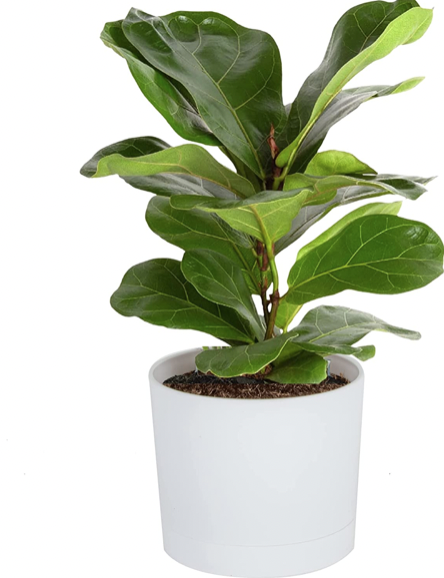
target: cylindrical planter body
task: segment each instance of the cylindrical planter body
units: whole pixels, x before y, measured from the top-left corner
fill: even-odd
[[[164,544],[165,551],[175,560],[195,569],[220,575],[265,578],[303,574],[324,568],[342,559],[353,549],[354,542],[364,376],[360,364],[353,359],[340,356],[331,356],[331,372],[347,376],[351,383],[336,390],[303,397],[251,400],[218,398],[184,393],[162,385],[165,378],[195,369],[194,359],[199,350],[191,350],[164,358],[153,366],[150,373],[151,396]]]

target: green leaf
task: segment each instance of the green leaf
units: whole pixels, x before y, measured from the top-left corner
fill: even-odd
[[[290,272],[288,280],[289,289],[283,300],[290,303],[299,305],[321,297],[335,294],[347,289],[383,294],[397,294],[423,287],[442,274],[443,243],[436,233],[424,224],[390,215],[369,215],[354,220],[328,241],[316,247],[297,260]]]
[[[401,208],[403,202],[396,202],[394,203],[372,203],[362,206],[346,215],[332,226],[312,241],[300,249],[298,253],[298,259],[301,259],[305,255],[320,245],[330,240],[342,230],[351,222],[361,217],[368,215],[384,214],[397,215]]]
[[[309,163],[305,172],[310,175],[322,176],[341,175],[350,175],[376,174],[376,171],[358,159],[351,153],[333,150],[329,150],[316,154],[313,159]]]
[[[163,116],[174,130],[184,139],[198,142],[202,144],[217,146],[221,145],[200,116],[194,104],[182,94],[166,75],[152,67],[142,55],[128,40],[122,30],[122,21],[108,22],[102,31],[101,38],[105,44],[126,60],[132,75],[143,94],[150,102]]]
[[[294,335],[293,331],[274,338],[249,345],[241,345],[229,348],[225,347],[219,348],[214,348],[205,350],[196,357],[196,365],[198,369],[204,373],[210,372],[221,377],[233,377],[248,374],[255,374],[264,369],[278,357],[285,346]]]
[[[172,148],[166,148],[157,152],[130,156],[121,152],[114,153],[101,149],[82,169],[82,174],[96,178],[117,174],[122,177],[150,176],[165,173],[190,176],[208,181],[218,187],[222,187],[239,197],[248,197],[256,193],[251,183],[219,163],[204,149],[198,145],[186,144]],[[111,147],[116,147],[123,143],[117,143]]]
[[[216,215],[197,210],[190,210],[186,211],[174,209],[170,204],[169,200],[161,197],[153,197],[149,202],[146,214],[146,219],[149,226],[154,232],[166,241],[187,251],[204,247],[211,251],[215,251],[227,257],[241,268],[251,293],[259,293],[259,286],[260,276],[256,257],[253,251],[253,243],[250,237],[233,229]]]
[[[215,303],[234,309],[250,326],[257,340],[263,339],[265,332],[265,328],[260,320],[242,271],[236,264],[227,257],[219,253],[205,249],[195,249],[185,253],[182,263],[182,271],[185,277],[203,297]]]
[[[306,204],[315,205],[328,203],[335,198],[338,190],[342,188],[359,187],[365,187],[372,188],[383,194],[401,194],[415,198],[421,195],[425,189],[422,185],[413,180],[416,177],[398,177],[394,175],[364,175],[356,177],[349,175],[334,175],[323,177],[317,177],[300,173],[290,175],[285,179],[284,190],[306,189],[309,188],[313,189],[314,193],[308,197]]]
[[[397,327],[387,323],[368,313],[344,307],[332,306],[320,306],[308,312],[300,323],[294,330],[298,335],[292,342],[296,344],[307,344],[319,346],[323,354],[328,355],[337,351],[333,348],[354,345],[372,331],[379,331],[391,333],[403,338],[414,340],[420,339],[421,335],[417,332]]]
[[[267,375],[267,379],[275,381],[284,384],[316,384],[322,382],[327,376],[327,361],[321,356],[308,351],[299,351],[287,358],[284,362],[280,363],[278,358],[275,363],[271,372]]]
[[[386,56],[399,46],[411,43],[421,38],[428,28],[433,18],[433,11],[417,7],[417,2],[399,1],[394,3],[378,2],[371,2],[352,9],[343,16],[336,26],[324,60],[319,68],[307,79],[294,104],[296,118],[294,122],[299,125],[296,139],[281,152],[276,161],[279,167],[291,164],[301,143],[322,114],[349,81],[370,64]],[[294,117],[291,110],[289,117]]]
[[[186,88],[195,100],[199,113],[216,137],[233,153],[261,178],[265,178],[271,165],[271,156],[266,139],[273,124],[276,129],[284,122],[285,114],[281,92],[281,63],[278,49],[273,39],[264,32],[244,28],[225,16],[212,12],[178,12],[162,17],[149,16],[138,10],[132,9],[123,23],[123,31],[130,42],[152,66],[174,79]]]
[[[112,144],[99,150],[91,159],[84,164],[80,171],[82,175],[89,178],[94,177],[97,171],[99,162],[103,159],[115,154],[120,155],[125,158],[130,159],[141,157],[169,149],[171,146],[162,140],[155,137],[138,137],[123,140]]]
[[[338,189],[335,198],[324,204],[304,207],[294,220],[290,232],[276,243],[276,253],[280,252],[302,236],[310,227],[326,215],[334,208],[340,206],[349,204],[356,201],[360,201],[388,194],[398,194],[410,200],[415,200],[421,196],[426,190],[425,185],[434,179],[417,177],[409,177],[393,175],[385,175],[381,174],[374,177],[366,177],[366,181],[369,185],[357,186],[348,186]],[[372,181],[386,185],[382,188],[374,188]],[[304,180],[307,175],[303,175]]]
[[[196,208],[216,214],[224,220],[233,228],[267,243],[267,237],[273,242],[287,233],[290,229],[294,218],[300,211],[311,192],[306,190],[290,191],[264,191],[248,199],[240,201],[232,201],[221,199],[213,199],[202,197],[182,195],[171,198],[170,203],[174,208],[185,210]]]
[[[421,77],[417,77],[402,82],[393,86],[368,86],[345,90],[341,91],[315,122],[313,126],[301,142],[291,168],[290,172],[305,172],[307,165],[319,149],[328,133],[331,128],[362,105],[364,103],[376,98],[404,92],[417,86],[425,78]]]
[[[213,303],[202,297],[185,278],[182,273],[180,262],[169,259],[156,259],[132,267],[125,275],[120,286],[111,297],[111,305],[119,313],[126,316],[136,316],[152,324],[181,329],[193,329],[205,332],[229,343],[252,343],[255,339],[248,324],[233,310]]]

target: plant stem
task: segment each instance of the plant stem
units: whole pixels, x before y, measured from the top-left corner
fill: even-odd
[[[265,340],[272,338],[274,333],[274,329],[280,296],[279,295],[279,278],[275,260],[274,247],[269,238],[265,238],[265,247],[268,257],[268,261],[270,266],[273,284],[273,292],[271,296],[271,311],[269,316],[265,338]]]

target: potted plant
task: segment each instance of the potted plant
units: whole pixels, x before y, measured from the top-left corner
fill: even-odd
[[[226,343],[221,347],[175,353],[155,364],[150,374],[154,428],[165,549],[173,558],[196,569],[220,574],[259,577],[291,575],[314,571],[336,562],[353,550],[363,387],[362,362],[374,356],[374,346],[357,343],[374,329],[417,340],[419,333],[396,327],[367,313],[342,307],[318,306],[296,319],[302,307],[314,300],[348,290],[385,294],[404,293],[427,285],[443,273],[443,242],[427,225],[398,216],[402,202],[362,204],[299,250],[284,290],[275,258],[335,207],[384,195],[395,195],[416,201],[424,192],[428,179],[379,173],[347,151],[319,151],[330,128],[366,101],[415,88],[423,78],[410,79],[392,86],[346,87],[361,70],[400,46],[420,39],[431,23],[433,13],[413,0],[368,2],[347,11],[337,23],[322,63],[305,81],[292,105],[283,106],[280,53],[273,39],[264,32],[249,29],[220,14],[209,12],[180,12],[156,18],[133,8],[124,20],[106,24],[101,36],[104,43],[124,58],[141,91],[181,137],[195,143],[171,147],[157,137],[136,137],[104,147],[81,168],[87,178],[117,174],[133,187],[156,194],[150,199],[145,217],[150,228],[162,238],[185,251],[182,261],[156,259],[131,267],[111,299],[112,307],[124,316],[136,316],[155,325],[204,331]],[[201,144],[221,149],[234,169],[221,165]],[[253,297],[262,305],[258,312]]]

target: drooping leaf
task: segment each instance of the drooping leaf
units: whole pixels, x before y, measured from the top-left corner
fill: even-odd
[[[386,185],[385,189],[374,188],[370,181],[368,186],[349,186],[338,189],[335,197],[330,201],[324,204],[304,207],[294,220],[290,232],[277,242],[275,248],[277,254],[302,236],[309,228],[336,207],[349,204],[355,202],[377,197],[395,192],[403,197],[411,200],[415,200],[421,196],[426,190],[425,185],[433,179],[380,174],[375,177],[376,181],[384,183]]]
[[[240,201],[232,201],[221,199],[213,199],[202,197],[181,195],[170,199],[172,207],[186,211],[193,208],[214,213],[223,219],[233,228],[265,242],[270,239],[272,243],[287,233],[292,225],[292,221],[304,205],[312,191],[305,190],[291,191],[264,191],[248,199]]]
[[[233,229],[224,221],[216,215],[195,209],[186,211],[174,209],[167,198],[153,197],[149,202],[146,214],[146,219],[149,226],[155,233],[167,241],[187,251],[204,247],[211,251],[215,251],[227,257],[241,268],[251,293],[259,293],[259,286],[260,276],[256,257],[253,251],[253,244],[250,237]]]
[[[84,164],[80,171],[83,176],[92,178],[97,173],[98,165],[101,160],[115,154],[120,155],[125,158],[130,159],[141,157],[169,149],[171,146],[162,140],[155,137],[136,137],[117,142],[100,149],[91,159]]]
[[[194,194],[212,196],[219,198],[234,198],[234,194],[224,187],[210,181],[184,174],[163,173],[150,176],[126,176],[122,177],[127,183],[136,188],[163,196],[171,196],[177,194]],[[168,144],[161,140],[154,137],[136,137],[117,142],[100,150],[82,167],[81,172],[84,176],[91,177],[96,173],[98,164],[101,159],[115,154],[119,154],[126,158],[137,158],[170,148]]]
[[[376,174],[376,171],[369,166],[358,159],[351,153],[334,150],[329,150],[316,154],[307,166],[306,174],[318,176],[345,175],[353,175]]]
[[[111,305],[119,313],[126,316],[136,316],[152,324],[181,329],[193,329],[205,332],[229,343],[254,343],[254,337],[248,324],[233,310],[213,303],[202,297],[185,278],[182,273],[180,262],[169,259],[155,259],[132,267],[125,275],[120,286],[111,297]]]
[[[185,277],[201,295],[212,302],[234,309],[249,325],[257,340],[263,339],[265,332],[264,327],[259,317],[241,268],[227,257],[219,253],[205,249],[196,249],[185,252],[182,263],[182,271]]]
[[[126,60],[132,75],[143,94],[163,116],[174,130],[184,139],[208,145],[219,146],[220,142],[212,133],[198,112],[194,104],[182,94],[166,75],[152,67],[139,51],[129,42],[122,30],[122,21],[108,22],[102,31],[101,38],[105,44]]]
[[[331,306],[320,306],[308,312],[300,323],[294,330],[298,335],[291,342],[297,345],[315,345],[319,347],[318,351],[325,355],[337,352],[338,347],[354,345],[372,331],[379,331],[391,333],[400,337],[412,340],[417,340],[422,336],[417,332],[397,327],[387,323],[367,313],[345,307]]]
[[[214,134],[224,145],[261,178],[266,176],[272,160],[266,139],[273,124],[278,129],[286,117],[281,94],[281,63],[278,49],[273,39],[266,33],[245,28],[225,16],[212,12],[178,12],[162,17],[149,16],[138,10],[132,9],[122,24],[124,34],[151,65],[183,85],[195,100],[199,113]]]
[[[281,363],[278,358],[275,362],[272,371],[267,375],[267,379],[275,381],[284,384],[316,384],[322,382],[327,376],[327,362],[322,356],[312,352],[311,351],[294,351],[294,354],[288,357]]]
[[[416,198],[422,194],[425,190],[424,186],[413,180],[416,177],[399,177],[395,175],[363,175],[359,176],[343,175],[334,175],[323,177],[317,177],[306,174],[297,173],[288,176],[285,180],[284,190],[289,190],[313,188],[314,194],[309,197],[307,204],[313,205],[318,204],[322,205],[327,203],[334,199],[338,190],[343,188],[356,187],[366,187],[374,189],[382,194],[400,194],[411,197]]]
[[[300,259],[306,254],[322,244],[329,241],[350,223],[359,218],[368,215],[384,214],[393,215],[397,215],[401,208],[403,202],[396,202],[394,203],[372,203],[362,206],[346,215],[332,226],[312,241],[300,249],[298,253],[298,259]]]
[[[218,187],[223,188],[235,195],[242,198],[254,195],[255,191],[250,182],[219,163],[204,149],[197,145],[187,144],[176,147],[166,148],[157,152],[130,156],[126,151],[111,152],[113,147],[122,148],[122,143],[117,143],[98,152],[82,169],[82,174],[96,178],[117,174],[122,177],[145,177],[165,173],[189,176],[207,181]],[[151,137],[145,137],[148,142]]]
[[[333,100],[315,122],[313,126],[301,142],[291,168],[290,172],[302,172],[306,170],[307,165],[314,156],[321,146],[330,129],[337,123],[357,109],[364,103],[377,98],[394,94],[398,94],[412,89],[418,85],[423,79],[423,77],[417,77],[402,82],[393,86],[368,86],[345,90],[341,91]]]
[[[390,215],[369,215],[354,220],[333,237],[305,254],[291,269],[288,280],[289,289],[283,300],[289,303],[301,305],[319,297],[335,294],[347,289],[383,294],[397,294],[423,287],[441,275],[443,271],[443,243],[436,233],[425,224]]]
[[[411,43],[421,38],[430,25],[434,11],[418,7],[417,3],[409,0],[399,0],[395,3],[379,2],[370,2],[354,8],[347,12],[336,25],[326,54],[320,66],[305,82],[289,114],[289,122],[293,126],[292,131],[295,136],[293,142],[281,152],[276,163],[282,167],[294,160],[295,155],[302,142],[321,115],[350,80],[370,64],[386,56],[399,46]]]
[[[277,337],[249,345],[242,345],[229,348],[225,347],[219,348],[213,348],[205,350],[196,357],[196,365],[198,369],[204,373],[210,372],[221,377],[232,377],[247,374],[254,374],[264,369],[278,357],[285,346],[295,334],[292,331]]]

